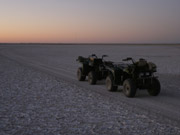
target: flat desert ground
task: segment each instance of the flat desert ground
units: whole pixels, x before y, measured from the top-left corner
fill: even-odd
[[[93,134],[108,135],[129,134],[146,135],[159,134],[176,135],[180,134],[180,45],[93,45],[16,45],[5,45],[1,44],[0,47],[0,135],[7,135],[17,134],[18,135],[47,134],[51,135],[56,134]],[[144,91],[138,90],[135,98],[129,98],[125,97],[120,86],[117,92],[107,92],[104,81],[100,81],[95,85],[89,85],[87,81],[83,82],[77,81],[76,73],[77,69],[80,65],[76,62],[77,56],[82,56],[86,57],[91,54],[95,54],[100,57],[104,54],[108,55],[107,60],[111,60],[119,63],[123,58],[132,57],[136,60],[140,58],[145,58],[146,60],[154,62],[157,66],[157,72],[156,74],[159,78],[161,85],[161,93],[155,97],[150,96],[145,89]]]

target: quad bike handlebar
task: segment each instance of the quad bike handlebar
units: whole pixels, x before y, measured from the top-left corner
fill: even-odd
[[[93,54],[89,56],[89,58],[92,57],[98,58],[97,57],[95,54]]]
[[[133,65],[135,63],[133,59],[130,57],[126,57],[128,58],[121,60],[124,61],[132,61]]]
[[[102,55],[102,60],[104,57],[108,57],[108,55]]]
[[[96,54],[93,54],[88,57],[90,58],[91,57],[98,58]],[[104,57],[108,57],[108,55],[102,55],[102,60]]]

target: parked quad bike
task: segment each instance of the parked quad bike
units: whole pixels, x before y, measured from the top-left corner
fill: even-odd
[[[90,55],[88,58],[85,58],[81,56],[78,57],[77,61],[79,61],[82,65],[82,66],[78,68],[77,72],[77,76],[79,81],[83,81],[87,78],[85,77],[88,76],[88,80],[89,84],[93,85],[96,84],[97,80],[100,80],[105,79],[108,73],[108,72],[105,68],[103,58],[106,57],[107,57],[107,55],[103,55],[102,58],[98,58],[95,54]]]
[[[120,64],[113,64],[110,66],[105,66],[105,67],[108,71],[108,75],[106,78],[106,86],[109,91],[116,91],[118,86],[120,85],[123,86],[123,93],[128,97],[134,97],[137,89],[147,89],[149,94],[152,96],[157,96],[160,92],[161,87],[157,76],[154,76],[154,72],[156,72],[156,66],[154,63],[150,62],[148,62],[144,59],[138,59],[140,60],[136,62],[131,58],[125,58],[127,59],[123,59],[123,61],[130,61],[133,63],[131,64],[122,63]]]
[[[123,86],[123,93],[128,97],[134,97],[137,89],[147,89],[149,94],[152,96],[157,96],[160,92],[161,87],[157,76],[153,76],[156,71],[156,66],[153,62],[148,62],[144,59],[138,59],[140,60],[136,62],[131,58],[127,58],[122,60],[125,61],[131,61],[131,64],[125,63],[114,63],[111,61],[104,61],[106,60],[102,59],[108,55],[103,55],[101,59],[100,57],[99,59],[94,53],[87,58],[85,58],[81,56],[78,57],[77,61],[79,61],[82,65],[82,67],[78,68],[77,75],[79,81],[85,81],[87,75],[89,84],[96,84],[97,80],[101,80],[106,79],[106,86],[109,91],[116,91],[118,87],[119,86]]]

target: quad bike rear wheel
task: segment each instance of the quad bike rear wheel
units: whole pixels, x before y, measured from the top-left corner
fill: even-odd
[[[77,73],[77,77],[79,81],[84,81],[86,77],[87,76],[84,76],[82,72],[82,68],[78,68]]]
[[[136,87],[135,82],[131,79],[126,79],[123,83],[123,93],[128,97],[134,97],[136,93]]]
[[[157,96],[160,92],[161,87],[160,84],[159,80],[157,78],[153,78],[151,82],[151,85],[149,89],[148,87],[148,91],[149,95],[153,96]]]
[[[97,79],[96,75],[94,71],[90,71],[88,75],[88,80],[89,84],[93,85],[96,84]]]
[[[114,86],[113,77],[114,76],[110,75],[108,77],[107,75],[106,82],[106,87],[108,90],[109,91],[117,91],[118,86]]]

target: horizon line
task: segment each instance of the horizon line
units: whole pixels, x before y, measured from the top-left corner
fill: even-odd
[[[16,42],[12,43],[4,42],[6,43],[1,42],[3,43],[0,42],[0,46],[1,45],[5,44],[4,45],[10,44],[8,45],[13,44],[19,44],[23,45],[21,44],[30,45],[36,45],[34,44],[42,45],[40,44],[48,45],[52,44],[50,45],[180,45],[180,43],[102,43],[104,42],[100,43],[94,43],[96,42],[89,43],[83,42],[85,43],[77,43],[79,42],[71,43],[72,42],[68,43],[67,42],[65,43],[61,42],[57,43],[51,42],[53,43],[49,42],[50,43],[44,42]]]

